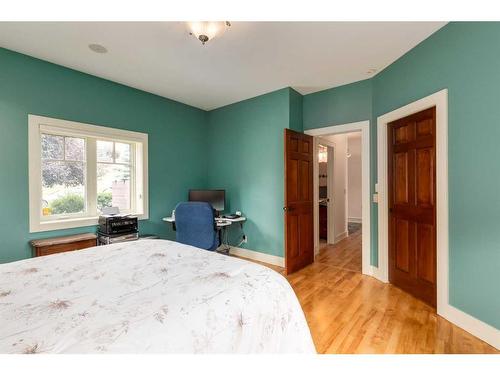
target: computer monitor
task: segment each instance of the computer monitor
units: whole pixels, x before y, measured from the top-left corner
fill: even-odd
[[[225,190],[198,190],[191,189],[189,192],[189,201],[197,201],[206,202],[210,203],[217,212],[223,212],[225,209]]]

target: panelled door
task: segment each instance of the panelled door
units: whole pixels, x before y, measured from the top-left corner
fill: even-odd
[[[313,137],[287,129],[285,129],[285,143],[284,147],[285,155],[285,204],[283,208],[285,221],[285,259],[286,273],[290,274],[306,266],[314,261],[313,209]]]
[[[435,107],[423,111],[395,121],[388,124],[388,174],[389,196],[389,278],[390,282],[432,306],[436,307],[436,187],[435,138],[436,122]]]

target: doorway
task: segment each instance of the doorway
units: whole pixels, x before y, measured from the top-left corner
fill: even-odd
[[[438,314],[462,327],[466,325],[474,332],[474,324],[466,323],[472,321],[469,317],[455,309],[449,304],[449,276],[448,253],[449,249],[448,228],[448,98],[447,89],[435,93],[387,113],[377,118],[377,164],[379,205],[378,212],[378,266],[374,276],[385,282],[389,282],[389,210],[388,187],[388,124],[399,119],[433,107],[436,108],[435,146],[436,190],[435,196],[436,204],[436,306]]]
[[[332,246],[361,230],[362,226],[361,163],[361,131],[340,134],[325,135],[315,137],[316,150],[318,161],[317,165],[318,173],[318,192],[319,198],[317,203],[318,207],[319,244],[315,255],[328,249],[333,250]],[[350,246],[354,257],[361,260],[361,246]],[[361,262],[358,262],[359,269],[361,273]]]
[[[320,177],[319,152],[314,152],[314,189],[314,252],[317,257],[323,245],[334,244],[349,236],[349,221],[352,231],[359,229],[357,234],[361,239],[361,272],[368,275],[372,275],[372,268],[370,264],[370,163],[369,120],[360,122],[308,130],[304,133],[314,137],[315,150],[318,151],[318,145],[330,147],[333,158],[328,158],[328,147],[327,151],[327,161],[333,159],[330,170],[327,167],[326,180],[333,188],[327,187],[327,212],[331,211],[327,216],[327,240],[320,239],[320,216],[321,204],[325,205],[324,198],[320,198]],[[359,195],[357,199],[362,213],[349,215],[348,172],[349,159],[353,156],[348,147],[349,135],[354,135],[359,144],[359,157],[358,170],[360,177]]]
[[[389,223],[389,281],[395,285],[434,307],[436,306],[436,181],[435,152],[436,108],[432,107],[388,123],[388,138],[387,143]]]
[[[335,182],[334,175],[335,171],[334,169],[335,147],[333,142],[324,138],[316,137],[314,142],[315,146],[315,152],[318,158],[318,203],[318,208],[319,238],[320,246],[326,244],[335,244],[335,215],[333,203],[334,199],[334,188]]]

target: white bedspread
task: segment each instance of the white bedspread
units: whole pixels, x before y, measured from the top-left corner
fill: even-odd
[[[303,312],[291,287],[284,277],[264,266],[165,240],[145,240],[93,248],[31,259],[0,265],[0,353],[246,353],[315,353],[314,346]]]

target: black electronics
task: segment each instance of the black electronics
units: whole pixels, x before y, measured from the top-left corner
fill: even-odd
[[[189,192],[189,198],[188,196],[189,201],[194,201],[207,202],[211,204],[214,209],[218,212],[223,212],[225,209],[225,190],[195,190],[191,189]]]
[[[138,240],[139,238],[138,232],[127,233],[123,234],[108,235],[100,232],[98,232],[98,245],[106,245],[116,243],[126,242],[131,241]]]
[[[98,230],[99,234],[109,235],[128,234],[137,233],[138,229],[138,222],[137,217],[130,216],[114,215],[101,215],[98,222],[99,226]]]

